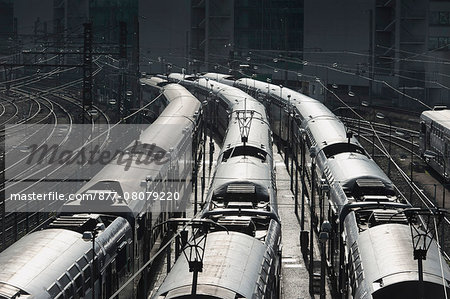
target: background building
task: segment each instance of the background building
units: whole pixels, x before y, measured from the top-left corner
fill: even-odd
[[[138,14],[138,0],[54,0],[53,15],[53,31],[57,34],[58,38],[66,43],[70,43],[70,39],[66,41],[66,37],[75,33],[83,33],[83,24],[92,20],[93,26],[94,41],[100,45],[108,47],[110,43],[118,44],[119,34],[119,22],[124,22],[127,24],[128,38],[128,42],[132,42],[132,33],[135,32],[136,24],[136,18]]]
[[[0,54],[9,54],[14,52],[14,48],[13,41],[16,37],[14,33],[15,33],[15,28],[14,15],[13,13],[14,9],[12,0],[1,0],[0,3]]]
[[[304,48],[304,59],[309,62],[304,70],[306,74],[319,77],[330,86],[334,83],[342,88],[357,90],[361,94],[368,94],[372,90],[373,99],[384,100],[398,106],[422,106],[412,97],[431,104],[450,104],[448,89],[450,85],[448,74],[450,24],[449,20],[450,2],[446,1],[406,0],[378,0],[374,1],[352,0],[341,2],[327,0],[305,1]]]
[[[188,71],[235,71],[250,75],[257,73],[260,78],[269,77],[278,82],[290,81],[289,85],[302,86],[304,92],[323,100],[327,94],[322,86],[337,87],[341,93],[351,91],[361,100],[382,101],[398,106],[423,107],[416,99],[431,104],[448,104],[450,82],[448,74],[450,31],[450,2],[431,0],[351,0],[338,2],[331,0],[301,1],[251,1],[191,0],[191,25],[189,41]]]
[[[303,43],[303,1],[288,0],[284,1],[266,0],[259,1],[255,0],[245,1],[191,0],[191,26],[189,59],[193,64],[192,69],[196,71],[219,71],[239,70],[249,75],[256,73],[263,77],[271,77],[275,75],[274,68],[288,68],[288,63],[279,57],[288,57],[292,60],[301,59]],[[280,78],[290,76],[294,77],[294,74],[279,72]],[[281,66],[281,60],[285,65]]]
[[[133,33],[137,31],[138,11],[138,0],[89,0],[89,17],[93,24],[93,28],[102,28],[99,30],[94,31],[95,40],[96,42],[105,44],[112,43],[118,43],[119,37],[119,22],[125,22],[127,25],[128,39],[128,43],[131,44],[133,39]]]
[[[340,92],[351,90],[363,99],[384,101],[399,106],[420,106],[414,98],[431,104],[449,104],[450,22],[450,1],[426,0],[348,0],[344,1],[324,0],[248,0],[244,1],[198,0],[183,1],[173,0],[161,1],[129,0],[0,0],[0,37],[1,41],[0,50],[4,54],[12,49],[51,45],[68,47],[75,42],[72,37],[80,36],[84,22],[92,19],[95,42],[107,49],[118,44],[119,21],[127,22],[127,41],[130,48],[139,49],[141,53],[134,52],[133,63],[139,59],[141,70],[150,73],[187,70],[187,72],[213,71],[242,73],[262,79],[270,78],[275,82],[296,86],[314,97],[324,99],[327,93],[323,91],[323,84],[328,87],[337,86]],[[137,23],[139,23],[139,41],[137,37]]]
[[[169,0],[161,1],[157,1],[139,0],[140,51],[141,63],[140,67],[141,71],[151,73],[160,72],[165,72],[167,68],[167,63],[171,63],[175,71],[180,72],[181,68],[185,68],[188,63],[190,24],[190,1]]]

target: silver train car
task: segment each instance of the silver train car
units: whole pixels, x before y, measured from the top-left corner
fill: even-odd
[[[100,297],[101,294],[112,294],[113,290],[126,280],[131,271],[129,254],[131,250],[132,238],[132,228],[124,218],[104,215],[86,214],[75,214],[70,216],[60,217],[51,223],[48,228],[30,234],[23,237],[0,254],[0,299],[23,298],[92,298],[92,283],[95,283],[96,297]],[[104,227],[95,239],[96,273],[92,277],[92,267],[93,255],[92,240],[83,239],[83,231],[93,231],[97,224],[102,224]]]
[[[450,165],[450,156],[449,152],[450,148],[450,110],[446,109],[439,109],[437,106],[435,109],[422,112],[420,119],[420,153],[425,160],[445,181],[449,181]]]
[[[62,208],[59,216],[43,229],[24,237],[0,254],[0,298],[49,298],[92,298],[92,285],[94,285],[95,298],[109,298],[137,270],[150,259],[150,251],[161,230],[166,227],[151,229],[183,209],[178,204],[186,201],[191,192],[192,157],[187,148],[191,148],[197,137],[194,132],[200,121],[200,102],[182,86],[165,82],[157,82],[167,102],[167,106],[155,122],[151,124],[129,148],[141,152],[155,143],[159,151],[154,150],[143,153],[148,156],[162,151],[168,163],[137,164],[135,159],[127,170],[114,159],[79,190],[78,194],[95,193],[105,195],[114,194],[114,200],[102,201],[100,208],[98,202],[76,200],[66,203]],[[179,200],[165,201],[132,200],[125,195],[149,191],[156,192],[166,192],[176,190],[179,194]],[[147,293],[146,286],[147,279],[145,270],[143,275],[139,276],[121,293],[120,298],[143,298]],[[95,242],[95,256],[92,249],[94,241],[83,237],[84,233],[92,231],[100,225]],[[141,83],[148,84],[150,79],[142,79]],[[179,181],[178,185],[174,185],[173,181]]]
[[[200,99],[204,105],[203,110],[207,125],[219,139],[223,139],[228,128],[229,114],[229,108],[233,101],[224,97],[218,98],[217,99],[216,94],[227,85],[220,84],[213,80],[206,78],[201,78],[194,76],[183,75],[177,73],[173,73],[168,76],[169,81],[182,84]]]
[[[248,79],[241,79],[234,82],[236,86],[260,96],[264,95],[275,133],[283,144],[291,150],[293,159],[299,162],[298,155],[307,155],[297,149],[308,148],[312,158],[303,157],[303,163],[311,163],[316,167],[306,168],[306,177],[310,179],[314,172],[313,189],[318,190],[317,195],[309,196],[312,203],[318,207],[318,215],[314,214],[312,221],[318,231],[322,221],[328,220],[332,228],[331,236],[327,242],[327,259],[331,276],[335,282],[337,292],[341,298],[418,298],[420,291],[419,275],[417,262],[413,256],[413,247],[409,221],[403,211],[410,206],[397,197],[391,181],[371,158],[338,118],[320,102],[284,87]],[[449,292],[450,270],[433,240],[423,265],[423,273],[425,298],[444,298],[445,291]]]
[[[203,259],[203,268],[198,277],[197,292],[196,298],[223,299],[248,298],[263,298],[263,294],[268,291],[271,284],[280,282],[272,278],[276,270],[274,265],[268,266],[272,261],[271,251],[268,251],[268,245],[246,234],[231,231],[229,232],[210,232],[207,237],[205,247],[205,253]],[[187,260],[182,256],[178,259],[156,294],[153,298],[191,298],[192,274],[188,271],[189,267]],[[274,295],[266,298],[279,298]],[[279,286],[272,286],[276,289]],[[276,292],[276,290],[269,291]]]
[[[264,106],[245,93],[235,88],[204,78],[189,80],[178,74],[172,74],[168,77],[174,80],[185,79],[181,83],[213,92],[214,97],[227,106],[228,124],[223,144],[201,218],[211,220],[218,224],[207,236],[203,264],[203,271],[198,274],[197,298],[279,298],[281,265],[281,235],[280,222],[277,211],[275,179],[273,169],[271,132]],[[180,257],[154,297],[155,298],[188,298],[191,294],[192,280],[186,260]],[[225,227],[227,231],[221,231]]]

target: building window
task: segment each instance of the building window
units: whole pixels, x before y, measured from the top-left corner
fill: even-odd
[[[439,12],[439,24],[442,25],[448,25],[449,23],[449,13],[447,12]]]
[[[433,25],[439,25],[439,12],[431,12],[430,15],[430,24]]]
[[[428,49],[431,50],[438,48],[438,38],[436,37],[431,37],[429,38]]]
[[[446,37],[439,37],[438,42],[438,48],[443,49],[447,48],[448,42],[448,38]]]
[[[437,49],[438,50],[448,50],[450,42],[450,37],[441,37],[443,36],[436,37],[430,36],[428,42],[428,49],[431,50]]]
[[[450,14],[448,11],[434,11],[430,12],[430,17],[429,21],[430,25],[435,25],[446,26],[450,25],[450,18],[449,14]]]

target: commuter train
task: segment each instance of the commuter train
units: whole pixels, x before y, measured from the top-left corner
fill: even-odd
[[[182,84],[200,91],[210,102],[219,99],[218,106],[225,109],[225,117],[212,119],[219,131],[226,127],[222,150],[219,155],[214,175],[200,218],[211,220],[218,225],[207,233],[202,272],[198,274],[197,298],[279,298],[281,261],[281,233],[280,222],[277,210],[275,177],[273,170],[272,141],[271,132],[264,106],[247,94],[236,88],[203,78],[187,77],[177,74],[170,74],[169,79],[178,81]],[[187,298],[191,296],[192,279],[187,260],[181,255],[153,298]],[[226,121],[227,126],[220,122]]]
[[[419,281],[418,263],[414,259],[411,226],[421,231],[420,226],[410,222],[406,214],[410,205],[397,198],[393,184],[336,116],[320,102],[285,87],[244,78],[236,80],[223,75],[205,74],[210,78],[218,79],[227,84],[231,84],[253,94],[266,104],[274,134],[278,135],[280,146],[295,162],[302,161],[301,169],[304,175],[303,183],[311,182],[310,204],[317,206],[318,216],[315,212],[312,220],[317,231],[322,221],[328,220],[331,225],[330,237],[326,242],[326,257],[331,275],[340,298],[417,298],[424,291],[424,298],[445,298],[444,294],[449,292],[450,271],[435,242],[431,242],[426,258],[423,262],[423,290]]]
[[[420,123],[421,127],[420,132],[420,153],[425,160],[445,181],[449,181],[450,165],[450,157],[449,153],[450,147],[450,110],[446,109],[446,107],[441,107],[437,106],[432,110],[423,112],[420,117]]]
[[[190,152],[185,150],[198,141],[196,131],[200,125],[200,102],[182,86],[151,79],[141,79],[142,84],[159,85],[168,105],[155,122],[146,128],[141,134],[138,140],[130,144],[131,151],[152,157],[158,152],[167,153],[164,157],[168,163],[138,164],[134,158],[128,170],[114,159],[99,171],[77,194],[100,194],[104,196],[114,195],[110,201],[101,203],[76,200],[65,204],[57,218],[53,220],[42,230],[31,233],[0,253],[0,298],[108,298],[116,291],[150,258],[150,251],[161,230],[166,228],[157,225],[173,215],[172,211],[182,211],[176,205],[186,201],[191,192],[192,159]],[[155,191],[159,192],[176,191],[173,182],[178,179],[179,183],[176,188],[179,193],[178,201],[145,200],[133,200],[126,196],[136,192]],[[146,295],[147,273],[144,271],[120,293],[120,298],[141,298]],[[155,143],[159,151],[149,150]]]

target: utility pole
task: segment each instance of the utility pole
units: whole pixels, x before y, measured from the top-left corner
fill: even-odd
[[[374,70],[374,59],[373,38],[373,27],[374,29],[373,22],[373,9],[370,9],[369,12],[369,78],[370,76],[369,85],[369,101],[370,105],[372,105],[373,97],[373,90]]]
[[[38,33],[40,25],[40,18],[38,17],[34,23],[34,28],[33,26],[34,32],[34,44],[37,44],[38,37]]]
[[[127,43],[127,24],[123,21],[119,23],[119,68],[120,68],[119,72],[118,101],[117,105],[118,113],[118,120],[120,120],[122,116],[122,112],[124,109],[124,102],[125,98],[124,96],[126,87],[126,83],[125,72],[127,61],[127,51],[126,47]]]
[[[13,22],[13,37],[14,45],[13,50],[15,54],[13,57],[13,61],[14,63],[18,63],[20,58],[19,49],[18,30],[17,19],[18,18],[14,17]]]
[[[86,108],[91,111],[92,105],[92,43],[93,39],[92,30],[92,23],[84,23],[84,41],[83,64],[83,95],[82,104],[83,108],[82,117],[82,123],[84,124],[85,120],[85,116]]]
[[[314,221],[315,213],[315,172],[316,162],[315,160],[316,156],[314,147],[311,152],[311,181],[310,204],[310,231],[309,242],[310,240],[309,249],[309,261],[308,265],[309,275],[309,291],[312,296],[314,293],[314,282],[313,284],[314,278],[314,231],[315,219]]]
[[[2,235],[1,238],[2,244],[0,248],[2,250],[6,248],[6,221],[5,217],[6,217],[5,201],[6,197],[5,186],[5,149],[5,125],[0,125],[1,131],[1,137],[0,143],[2,147],[2,155],[0,158],[0,169],[4,171],[0,174],[0,189],[1,187],[0,195],[2,199],[3,197],[3,203],[0,208],[1,222],[1,231]]]
[[[409,223],[413,249],[413,256],[414,260],[417,260],[418,266],[419,296],[417,297],[422,299],[426,298],[425,293],[425,284],[423,276],[423,260],[426,260],[427,253],[434,238],[434,234],[438,235],[438,228],[444,218],[446,212],[445,209],[434,208],[430,209],[420,208],[410,208],[403,211],[408,220]],[[420,224],[419,216],[422,222]],[[435,225],[431,225],[433,221]]]
[[[134,21],[133,41],[132,54],[132,76],[135,78],[132,78],[132,90],[133,94],[131,98],[134,102],[130,103],[131,108],[140,108],[141,104],[139,100],[140,88],[139,79],[140,75],[139,68],[139,23],[138,18],[139,17],[135,16]]]

